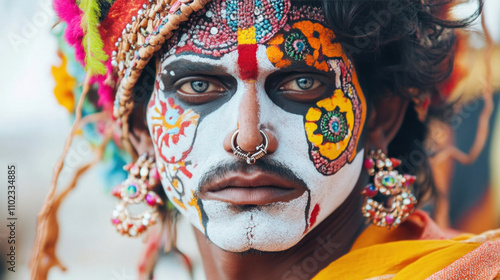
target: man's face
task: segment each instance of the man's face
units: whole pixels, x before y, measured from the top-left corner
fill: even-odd
[[[333,33],[325,24],[323,15],[317,8],[295,5],[289,1],[252,0],[214,1],[173,36],[159,60],[155,90],[148,105],[147,120],[154,144],[163,185],[169,199],[183,215],[215,244],[224,250],[240,252],[252,249],[263,251],[283,251],[293,246],[337,208],[347,197],[355,186],[361,169],[363,154],[358,143],[366,115],[366,103],[352,65],[342,50]],[[265,129],[278,145],[267,155],[252,166],[233,155],[223,144],[242,124],[242,120],[256,121],[259,129]],[[258,109],[253,116],[247,106]]]

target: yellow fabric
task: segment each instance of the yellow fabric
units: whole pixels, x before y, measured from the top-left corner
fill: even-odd
[[[313,278],[313,280],[353,279],[367,279],[387,275],[395,274],[394,279],[424,279],[448,265],[465,254],[477,248],[480,244],[474,243],[463,243],[459,241],[449,240],[417,240],[413,241],[400,241],[370,246],[362,249],[354,250],[332,263]]]
[[[419,238],[422,229],[409,223],[406,223],[402,226],[388,230],[384,228],[373,226],[368,227],[357,239],[351,248],[351,252],[352,251],[374,245],[397,241],[414,240]],[[413,218],[412,222],[419,222],[419,220]],[[409,216],[412,218],[414,216]]]
[[[486,232],[480,235],[462,234],[448,240],[417,240],[425,236],[437,238],[439,230],[428,217],[419,213],[415,213],[400,227],[390,230],[373,226],[368,227],[357,239],[353,245],[350,252],[332,263],[316,275],[313,280],[335,280],[340,279],[359,280],[363,279],[378,280],[384,279],[401,280],[410,279],[414,280],[425,279],[448,266],[483,244],[482,242],[498,240],[500,236],[500,230],[494,230]]]
[[[424,279],[430,276],[436,272],[444,268],[452,263],[464,255],[480,246],[480,244],[473,243],[473,244],[462,243],[458,243],[449,247],[436,251],[417,260],[410,265],[399,272],[392,280],[405,279]]]

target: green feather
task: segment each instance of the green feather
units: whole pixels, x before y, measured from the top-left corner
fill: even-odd
[[[89,76],[93,76],[97,74],[106,74],[106,68],[104,63],[108,58],[103,49],[104,44],[98,31],[100,12],[98,0],[80,0],[78,4],[83,13],[81,24],[82,29],[84,33],[82,44],[85,50],[86,55],[85,60],[85,69]]]

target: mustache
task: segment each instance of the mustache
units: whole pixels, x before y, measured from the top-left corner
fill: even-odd
[[[246,173],[248,174],[259,171],[275,175],[299,185],[309,192],[309,189],[304,181],[294,172],[292,170],[282,163],[272,159],[260,158],[254,165],[250,165],[241,160],[222,163],[203,175],[200,180],[198,187],[199,190],[205,185],[210,184],[215,181],[223,178],[231,173],[238,172]]]

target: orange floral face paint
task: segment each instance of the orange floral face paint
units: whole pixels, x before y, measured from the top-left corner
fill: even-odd
[[[275,67],[285,69],[290,66],[305,65],[312,67],[320,71],[335,75],[335,88],[332,94],[318,101],[314,106],[310,107],[305,116],[305,130],[310,146],[310,155],[317,170],[323,174],[328,175],[334,174],[347,163],[352,162],[357,153],[356,149],[366,116],[366,102],[355,72],[350,61],[342,50],[340,43],[336,41],[336,37],[332,30],[319,23],[307,20],[291,23],[287,31],[278,34],[267,43],[267,55],[270,61]]]

